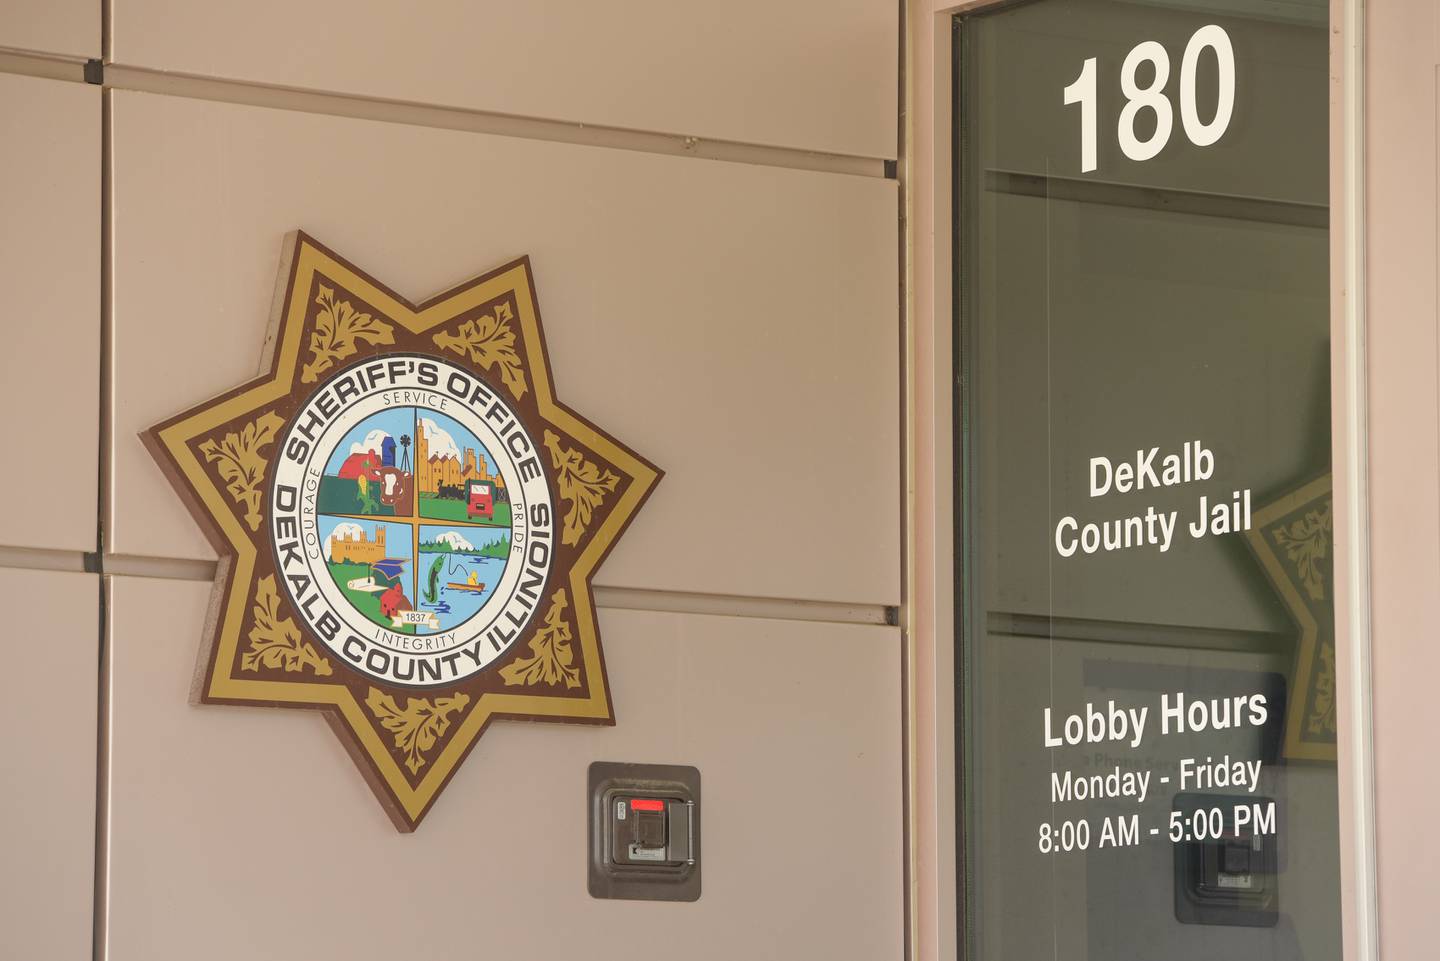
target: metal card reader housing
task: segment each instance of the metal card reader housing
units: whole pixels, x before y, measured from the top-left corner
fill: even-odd
[[[699,771],[693,767],[595,762],[589,769],[590,837],[589,891],[595,898],[658,900],[697,900],[700,893],[699,845]]]

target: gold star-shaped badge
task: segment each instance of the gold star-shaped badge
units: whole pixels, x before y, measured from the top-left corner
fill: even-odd
[[[144,440],[220,554],[201,702],[314,708],[324,711],[400,830],[415,829],[491,719],[495,717],[613,724],[591,584],[591,577],[661,477],[660,470],[559,402],[555,395],[528,258],[522,258],[415,306],[307,236],[297,232],[287,240],[261,376],[145,431]]]

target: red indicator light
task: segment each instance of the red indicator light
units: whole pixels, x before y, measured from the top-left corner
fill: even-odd
[[[664,810],[664,802],[657,799],[637,799],[630,800],[630,806],[633,811],[638,811],[661,812]]]

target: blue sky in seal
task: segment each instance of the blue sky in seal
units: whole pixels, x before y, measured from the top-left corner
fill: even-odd
[[[474,448],[478,457],[483,457],[490,474],[497,473],[497,461],[486,446],[467,428],[453,418],[430,409],[422,409],[418,411],[418,419],[429,421],[437,428],[449,436],[455,447],[454,454],[463,466],[464,452],[466,448]],[[437,439],[431,431],[429,437],[430,454],[444,456],[447,445],[437,443]]]
[[[396,440],[395,457],[398,465],[401,455],[399,440],[400,435],[410,435],[412,442],[410,450],[412,462],[414,457],[415,407],[406,407],[380,411],[367,417],[344,436],[331,453],[324,472],[331,476],[337,475],[345,460],[352,454],[371,448],[380,453],[379,445],[387,434]]]

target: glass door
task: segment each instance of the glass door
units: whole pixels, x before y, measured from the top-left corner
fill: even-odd
[[[1327,6],[1298,0],[1032,0],[956,19],[956,387],[958,797],[963,799],[959,920],[964,956],[979,961],[1194,961],[1340,958],[1330,427]]]

